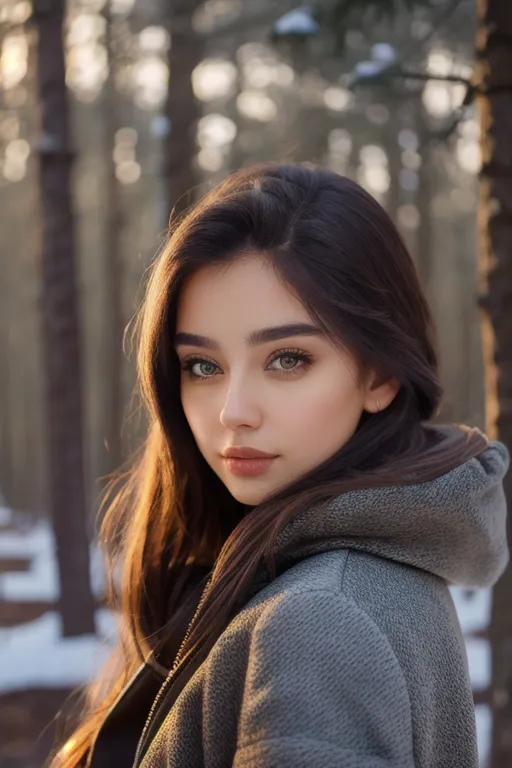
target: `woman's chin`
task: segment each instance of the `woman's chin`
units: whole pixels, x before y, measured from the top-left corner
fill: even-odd
[[[241,478],[221,476],[221,479],[227,489],[233,497],[239,502],[246,505],[255,506],[259,504],[272,494],[276,489],[275,483],[271,483],[263,478]]]
[[[269,495],[270,491],[255,488],[245,487],[241,484],[230,483],[229,485],[226,484],[227,489],[236,500],[241,503],[246,505],[255,506],[259,504]]]

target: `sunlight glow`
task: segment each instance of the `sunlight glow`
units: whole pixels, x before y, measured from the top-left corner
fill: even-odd
[[[79,0],[79,4],[85,9],[91,12],[96,13],[100,13],[106,5],[107,0]]]
[[[116,177],[121,183],[126,185],[135,183],[141,177],[141,166],[136,160],[136,146],[138,139],[138,135],[137,130],[129,126],[118,128],[115,134],[115,145],[113,151],[113,158],[115,165],[115,173]]]
[[[237,58],[243,65],[251,63],[259,59],[263,60],[270,56],[275,59],[275,54],[271,52],[270,48],[263,43],[257,42],[248,42],[239,46],[237,50]]]
[[[10,114],[0,120],[0,136],[7,141],[11,141],[18,138],[20,130],[20,124],[19,119],[16,115]]]
[[[92,41],[96,41],[104,34],[106,26],[106,22],[105,18],[97,14],[89,13],[79,13],[70,20],[66,41],[69,46],[78,46],[83,45]]]
[[[464,137],[468,139],[479,140],[481,131],[479,121],[473,117],[463,120],[458,126],[458,131],[459,135]]]
[[[243,87],[249,89],[263,89],[274,84],[283,87],[289,87],[295,80],[295,71],[290,65],[280,60],[275,51],[261,43],[252,42],[241,45],[237,51],[237,60],[239,61],[242,73]]]
[[[15,25],[18,24],[24,24],[30,17],[32,13],[31,4],[25,0],[21,0],[23,1],[12,4],[0,4],[0,23],[7,23]]]
[[[150,55],[143,58],[135,63],[131,71],[133,85],[135,89],[135,94],[134,99],[137,106],[143,109],[150,110],[160,108],[166,99],[169,74],[167,63],[161,57],[154,55]]]
[[[132,160],[126,160],[117,164],[115,171],[116,177],[121,183],[126,185],[135,183],[140,178],[141,172],[141,168],[140,164]]]
[[[427,69],[429,73],[439,76],[444,76],[450,74],[453,64],[453,58],[449,51],[442,49],[437,49],[430,52],[427,62]]]
[[[89,10],[80,11],[70,18],[66,36],[66,82],[79,100],[86,102],[92,102],[98,97],[108,76],[108,55],[103,41],[106,25],[106,19],[97,12],[97,4],[93,8],[89,3]]]
[[[136,157],[135,147],[133,145],[122,142],[117,142],[113,150],[113,159],[116,164],[122,163],[128,161],[134,161]]]
[[[420,212],[414,204],[409,203],[399,206],[397,213],[397,218],[400,225],[407,229],[417,229],[420,224],[421,220]]]
[[[138,39],[140,50],[146,53],[164,53],[170,48],[170,36],[167,30],[162,26],[153,25],[145,28],[139,32]]]
[[[231,143],[237,135],[237,127],[234,121],[223,115],[216,113],[212,113],[205,116],[198,121],[197,130],[197,142],[201,148],[221,148]]]
[[[124,143],[135,146],[138,141],[138,133],[136,129],[132,127],[121,127],[116,131],[115,135],[115,139],[116,143]]]
[[[390,179],[387,167],[382,165],[361,165],[358,170],[358,182],[367,189],[373,192],[381,194],[387,192],[390,184]]]
[[[381,147],[377,145],[366,145],[360,149],[360,161],[366,165],[387,165],[387,156],[385,150]]]
[[[429,80],[423,89],[422,100],[427,111],[435,118],[442,118],[447,116],[461,105],[466,92],[466,86],[462,83],[452,83],[433,80]],[[453,58],[448,51],[440,49],[430,52],[427,63],[427,70],[434,75],[442,77],[451,74],[456,74],[462,77],[468,77],[471,70],[465,65],[455,65]]]
[[[456,154],[457,160],[461,168],[468,173],[473,174],[477,174],[480,172],[482,162],[480,146],[478,140],[470,138],[462,137],[458,139],[456,146]]]
[[[326,89],[324,93],[324,101],[327,107],[334,111],[342,111],[350,107],[353,102],[353,94],[345,88],[337,87],[332,86]]]
[[[411,149],[407,149],[401,153],[401,157],[402,165],[406,168],[414,171],[418,171],[421,166],[421,157],[419,153]]]
[[[285,63],[278,63],[273,69],[273,74],[274,82],[279,85],[284,87],[289,86],[295,81],[295,73],[292,67]]]
[[[133,8],[135,4],[135,0],[111,0],[111,10],[113,14],[126,15],[130,13]]]
[[[257,57],[244,67],[244,80],[246,85],[250,88],[263,89],[270,85],[274,80],[274,69],[273,62],[269,62]]]
[[[0,87],[5,90],[13,88],[21,82],[27,73],[28,59],[28,37],[22,32],[5,35],[2,45],[0,59]]]
[[[198,154],[196,158],[197,163],[201,169],[213,173],[217,172],[222,168],[224,160],[224,156],[221,150],[216,147],[204,147]]]
[[[14,162],[26,162],[30,153],[30,144],[24,139],[17,139],[12,141],[6,146],[5,155],[8,160]]]
[[[360,164],[357,173],[357,178],[360,184],[369,191],[376,194],[383,194],[388,191],[390,184],[390,180],[387,154],[381,146],[375,145],[364,145],[359,152]]]
[[[26,176],[26,162],[21,160],[11,160],[6,158],[3,165],[2,171],[4,176],[8,181],[15,182],[21,181]]]
[[[350,155],[352,148],[352,139],[349,132],[345,129],[335,128],[330,131],[328,137],[328,142],[329,152],[332,154],[336,154],[346,156]]]
[[[204,102],[211,101],[217,99],[228,98],[235,90],[238,73],[237,67],[232,62],[225,59],[211,59],[204,59],[194,70],[192,74],[192,83],[195,96],[200,100]]]
[[[281,86],[288,86],[292,84],[295,78],[294,69],[287,64],[278,62],[271,58],[254,57],[245,64],[243,68],[244,83],[248,88],[263,89],[275,83]]]
[[[251,91],[247,90],[239,94],[236,102],[238,111],[245,117],[263,122],[268,122],[274,120],[277,116],[277,105],[270,97],[265,94],[258,91]]]
[[[328,167],[332,170],[338,173],[343,174],[347,173],[348,166],[352,150],[352,139],[349,132],[344,129],[338,128],[334,128],[329,132],[328,139],[328,151],[326,161]]]
[[[10,10],[10,22],[14,24],[23,24],[30,18],[32,14],[32,10],[31,3],[26,0],[22,0],[21,2],[18,2],[13,5]]]
[[[108,74],[107,51],[103,45],[94,41],[74,46],[69,49],[67,57],[67,64],[66,81],[77,97],[83,101],[93,101],[99,94]]]

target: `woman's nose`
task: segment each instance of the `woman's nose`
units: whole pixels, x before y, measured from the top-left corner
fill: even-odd
[[[240,382],[238,385],[231,383],[225,397],[222,409],[220,415],[220,420],[223,426],[232,430],[239,428],[241,426],[248,426],[254,428],[258,427],[261,422],[261,409],[250,389],[247,383]]]

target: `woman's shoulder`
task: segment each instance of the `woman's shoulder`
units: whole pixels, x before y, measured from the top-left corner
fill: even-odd
[[[434,649],[452,649],[452,656],[460,656],[462,638],[455,609],[448,586],[440,577],[410,565],[351,549],[339,549],[311,556],[291,566],[250,601],[244,610],[241,623],[254,635],[277,644],[289,635],[296,635],[300,643],[317,642],[320,635],[332,633],[339,638],[348,622],[357,629],[360,644],[368,643],[381,653],[383,645],[396,656],[401,665],[407,667],[412,659],[424,650],[428,654]]]
[[[292,599],[300,604],[300,597],[322,592],[352,600],[361,607],[369,609],[373,601],[384,609],[397,601],[404,607],[408,605],[416,609],[419,602],[440,601],[444,604],[451,602],[446,581],[434,574],[406,563],[354,548],[341,548],[311,555],[289,566],[275,579],[250,600],[249,606],[255,606],[276,597],[281,601]],[[368,601],[370,594],[376,598]]]
[[[309,765],[344,764],[347,756],[358,755],[354,765],[368,765],[366,748],[377,731],[396,754],[396,765],[412,765],[412,745],[435,742],[435,749],[441,749],[434,708],[452,718],[454,731],[471,736],[470,708],[472,700],[456,618],[447,585],[438,577],[404,564],[346,548],[309,556],[290,567],[254,597],[228,627],[207,660],[203,671],[206,691],[229,690],[229,700],[236,711],[242,756],[253,759],[251,749],[259,749],[266,760],[268,749],[278,750],[273,764],[297,764],[282,758],[310,745],[319,750],[326,743],[339,750],[331,760],[310,757]]]

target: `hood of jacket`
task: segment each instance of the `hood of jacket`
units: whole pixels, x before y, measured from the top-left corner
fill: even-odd
[[[323,508],[310,508],[297,516],[279,534],[275,543],[276,562],[279,568],[318,553],[343,548],[360,550],[426,570],[441,577],[450,583],[472,587],[486,587],[495,583],[505,569],[509,559],[506,529],[507,510],[502,480],[509,466],[509,453],[502,443],[493,440],[482,453],[437,478],[412,485],[392,486],[349,491],[334,498]]]

